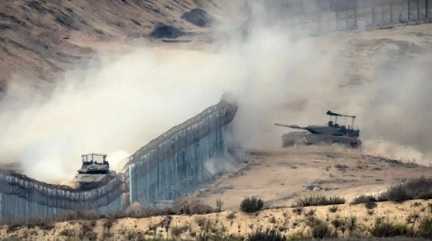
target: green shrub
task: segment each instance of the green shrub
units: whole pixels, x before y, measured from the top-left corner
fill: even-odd
[[[382,219],[376,219],[375,222],[374,226],[371,228],[370,232],[373,236],[378,237],[388,237],[403,236],[407,236],[411,234],[411,232],[407,225],[401,224],[394,224],[387,221],[383,221]]]
[[[287,240],[285,236],[278,231],[276,230],[268,230],[264,231],[260,230],[255,231],[257,232],[251,234],[247,237],[246,241],[285,241]]]
[[[426,238],[432,238],[432,217],[425,217],[420,223],[418,230],[418,236],[420,236]]]
[[[240,207],[241,211],[245,212],[246,213],[251,213],[256,212],[262,210],[264,203],[260,198],[254,197],[248,197],[250,198],[246,198],[241,202]]]
[[[328,197],[317,195],[315,196],[304,197],[302,198],[297,200],[296,205],[296,206],[301,207],[313,206],[317,206],[332,205],[343,204],[345,203],[345,199],[344,198],[333,196],[335,197]]]

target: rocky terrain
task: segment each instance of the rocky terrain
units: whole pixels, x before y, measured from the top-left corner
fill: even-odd
[[[94,2],[84,1],[30,1],[21,0],[1,2],[0,10],[0,82],[3,89],[8,81],[12,81],[17,73],[24,78],[31,78],[35,85],[46,85],[46,81],[52,81],[75,63],[88,61],[99,49],[114,50],[120,46],[122,42],[134,39],[171,38],[205,32],[210,23],[210,16],[202,8],[217,13],[220,4],[212,1],[195,1],[191,0],[181,1],[174,0],[160,1],[114,0],[106,0]]]

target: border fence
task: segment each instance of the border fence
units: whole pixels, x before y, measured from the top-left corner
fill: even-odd
[[[265,11],[270,12],[269,17],[279,16],[277,21],[281,20],[288,24],[290,28],[316,33],[323,33],[337,31],[343,31],[364,30],[374,28],[384,28],[397,25],[418,24],[428,23],[432,22],[432,0],[274,0],[270,1],[262,0],[257,0],[265,7]]]
[[[89,190],[85,190],[40,182],[25,176],[8,171],[0,171],[0,224],[30,223],[40,221],[58,220],[79,213],[90,212],[95,215],[108,215],[115,214],[124,210],[133,202],[137,202],[144,207],[155,207],[159,202],[174,199],[194,191],[202,184],[210,180],[216,175],[225,170],[214,166],[223,165],[227,157],[226,130],[234,118],[237,110],[236,104],[223,99],[217,104],[212,106],[181,124],[172,128],[143,147],[130,157],[129,162],[126,167],[127,172],[115,176],[96,187]],[[213,166],[207,166],[212,161]]]

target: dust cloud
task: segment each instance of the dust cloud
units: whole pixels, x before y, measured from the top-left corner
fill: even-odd
[[[273,122],[286,122],[296,124],[318,124],[327,122],[324,114],[328,109],[358,115],[363,137],[369,147],[376,147],[380,143],[392,143],[392,148],[382,146],[380,154],[392,154],[399,152],[395,157],[421,159],[429,157],[429,147],[432,142],[431,115],[429,109],[431,84],[428,78],[432,59],[422,54],[413,56],[397,45],[396,53],[399,61],[393,62],[386,57],[390,52],[394,54],[394,48],[386,49],[366,60],[374,62],[374,78],[354,83],[350,82],[353,69],[347,62],[357,60],[356,50],[351,41],[353,35],[340,33],[321,37],[314,37],[292,31],[282,24],[269,24],[258,17],[248,25],[248,33],[222,25],[216,27],[223,37],[203,50],[193,50],[143,46],[131,48],[126,54],[108,56],[102,53],[89,65],[68,71],[49,95],[44,94],[43,87],[28,86],[33,81],[18,76],[11,83],[1,105],[0,124],[4,130],[0,139],[0,160],[18,162],[25,174],[41,180],[58,182],[71,179],[80,165],[80,154],[90,152],[108,153],[112,166],[119,167],[124,159],[137,149],[169,128],[180,123],[209,106],[218,102],[223,93],[229,92],[235,96],[239,104],[239,111],[234,122],[235,139],[244,146],[250,148],[279,148],[281,134],[287,131],[273,126]],[[243,26],[243,20],[229,26]],[[354,53],[348,57],[347,52]]]

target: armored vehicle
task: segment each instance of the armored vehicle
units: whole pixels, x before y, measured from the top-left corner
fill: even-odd
[[[335,113],[331,111],[326,111],[329,118],[327,125],[320,126],[318,125],[312,125],[303,127],[296,125],[290,125],[275,123],[276,126],[292,128],[303,131],[296,131],[285,134],[282,137],[282,146],[286,147],[298,145],[330,144],[339,144],[354,148],[361,146],[361,141],[359,138],[360,134],[360,130],[354,128],[354,124],[356,116]],[[341,125],[337,123],[339,118],[346,120],[347,118],[351,119],[351,125]]]
[[[106,159],[107,155],[105,154],[89,153],[91,154],[85,154],[81,155],[82,161],[82,165],[77,174],[75,178],[75,181],[81,189],[88,189],[93,188],[99,185],[104,183],[114,177],[114,173],[110,171],[108,162]]]

